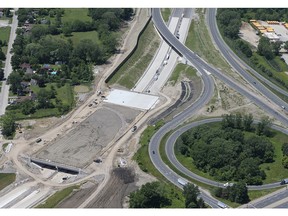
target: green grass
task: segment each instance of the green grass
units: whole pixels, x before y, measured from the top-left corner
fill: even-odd
[[[217,50],[212,42],[212,39],[210,38],[210,34],[206,26],[204,16],[202,12],[200,12],[199,15],[199,21],[192,20],[189,30],[188,36],[185,43],[186,46],[197,53],[200,56],[208,62],[218,68],[221,68],[222,70],[231,74],[233,74],[233,73],[230,66],[229,65],[221,55],[219,51]]]
[[[7,112],[8,112],[15,116],[16,120],[42,118],[56,116],[60,116],[61,114],[57,108],[50,108],[48,109],[37,109],[35,113],[28,115],[24,115],[20,109],[11,110],[7,110]],[[47,83],[45,89],[49,91],[50,91],[50,86],[54,86],[56,90],[57,94],[56,97],[60,100],[61,100],[63,104],[69,105],[71,109],[74,105],[74,99],[73,88],[69,85],[71,84],[67,83],[63,86],[59,88],[58,89],[55,83]],[[35,93],[37,94],[39,92],[40,88],[41,87],[35,86],[31,86],[31,90]],[[55,103],[55,99],[50,100]]]
[[[89,15],[88,17],[88,8],[65,8],[64,11],[65,11],[64,14],[61,19],[62,19],[62,23],[74,21],[73,20],[89,21],[92,21],[92,19]]]
[[[57,94],[56,97],[60,100],[61,100],[63,104],[66,104],[72,106],[74,102],[74,100],[73,89],[69,83],[67,83],[63,86],[59,88],[56,87],[58,86],[54,83],[47,83],[45,89],[50,92],[51,86],[54,86],[56,90]],[[36,94],[40,91],[41,88],[37,86],[31,86],[31,90]]]
[[[57,192],[50,197],[45,201],[45,203],[38,205],[34,208],[53,208],[55,207],[62,201],[72,193],[74,189],[79,189],[80,186],[78,184],[77,186],[73,186],[69,187]]]
[[[198,78],[196,74],[197,74],[197,70],[196,69],[191,67],[191,66],[180,63],[179,65],[178,63],[168,81],[174,86],[177,82],[182,74],[186,76],[187,78],[192,79],[196,77],[197,78]]]
[[[14,173],[0,173],[0,191],[6,187],[7,186],[14,182],[16,178],[16,174]]]
[[[2,150],[5,151],[5,149],[8,145],[10,143],[4,143],[2,146]]]
[[[168,22],[169,18],[170,14],[171,16],[172,8],[163,8],[162,10],[161,8],[161,13],[163,18],[165,22]]]
[[[1,40],[3,41],[1,42],[6,41],[8,45],[10,35],[11,27],[3,27],[5,28],[0,28],[0,40]],[[2,50],[6,55],[7,51],[7,46],[3,46],[2,49]]]
[[[271,193],[280,189],[280,187],[272,189],[260,190],[248,191],[248,193],[250,200],[253,200],[266,195]]]
[[[158,37],[152,24],[153,23],[149,23],[149,24],[141,36],[140,35],[138,46],[135,51],[132,55],[122,66],[113,76],[109,81],[109,85],[114,84],[118,84],[127,88],[130,89],[134,87],[136,83],[145,71],[152,59],[156,51],[159,46],[159,40],[154,38]]]
[[[275,148],[275,162],[271,163],[265,163],[260,166],[263,170],[265,170],[266,175],[267,175],[265,180],[262,182],[266,183],[269,183],[279,181],[284,178],[288,178],[288,169],[285,169],[282,164],[283,153],[282,152],[281,147],[282,149],[282,144],[288,140],[288,136],[278,131],[274,131],[276,135],[274,137],[270,138],[270,140],[273,144]]]
[[[57,35],[52,36],[54,37],[64,39],[66,40],[71,39],[74,47],[78,45],[80,41],[80,40],[89,39],[97,44],[101,45],[101,42],[99,38],[98,32],[96,31],[88,31],[86,32],[74,32],[73,31],[72,36],[67,37],[63,34]]]

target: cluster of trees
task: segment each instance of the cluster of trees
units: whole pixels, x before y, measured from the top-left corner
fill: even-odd
[[[200,193],[198,186],[197,186],[193,184],[187,183],[183,188],[183,195],[185,199],[185,208],[207,208],[207,206],[205,204],[203,199],[198,197]]]
[[[247,21],[252,20],[250,19],[265,20],[269,20],[284,21],[288,21],[288,9],[286,8],[237,8],[239,9],[235,9],[240,15],[241,17]]]
[[[287,9],[283,8],[279,9],[271,9],[267,8],[255,9],[250,8],[226,9],[222,8],[217,10],[217,14],[218,26],[220,30],[224,35],[226,40],[239,54],[247,57],[246,61],[256,69],[261,72],[265,74],[284,87],[288,89],[288,83],[278,76],[274,76],[272,71],[264,66],[261,62],[258,61],[258,57],[254,55],[249,44],[238,37],[240,25],[238,25],[241,20],[248,22],[252,19],[261,20],[269,20],[288,21]],[[271,42],[268,38],[261,36],[257,49],[257,53],[265,58],[270,66],[277,71],[281,72],[282,68],[276,60],[275,62],[275,57],[280,55],[279,54],[281,42]],[[288,43],[286,42],[283,48],[288,49]]]
[[[148,183],[144,185],[138,190],[130,194],[130,200],[129,202],[130,208],[162,208],[171,205],[171,199],[168,198],[168,193],[166,189],[164,184],[162,184],[159,182],[151,182],[153,183]]]
[[[283,143],[282,148],[283,157],[282,162],[283,167],[288,169],[288,143]]]
[[[163,208],[171,206],[172,203],[171,196],[176,196],[180,201],[180,196],[172,190],[167,189],[164,183],[156,182],[151,182],[153,183],[148,183],[144,185],[136,191],[131,193],[129,203],[130,208]],[[198,197],[200,193],[198,186],[189,183],[184,186],[183,191],[183,196],[185,200],[185,208],[208,208],[205,204],[203,199]]]
[[[34,25],[30,34],[24,34],[24,31],[20,29],[17,30],[17,36],[13,46],[13,50],[14,54],[12,58],[12,65],[14,70],[19,68],[22,63],[28,63],[37,68],[37,64],[41,64],[48,63],[53,64],[57,61],[61,61],[66,64],[65,70],[59,78],[70,79],[74,78],[74,83],[78,83],[82,81],[91,81],[93,77],[90,68],[83,69],[83,67],[79,65],[88,64],[103,64],[115,51],[118,45],[118,37],[111,32],[119,29],[124,20],[129,20],[134,10],[127,8],[123,9],[119,8],[105,9],[89,9],[89,15],[93,18],[92,22],[85,22],[78,20],[76,20],[62,24],[61,17],[64,13],[64,9],[19,9],[18,13],[20,26],[27,20],[30,22],[29,18],[31,18],[31,23],[33,23],[38,16],[46,16],[55,17],[55,23],[47,25]],[[73,46],[72,40],[52,37],[51,35],[60,34],[62,31],[65,35],[69,35],[75,31],[90,31],[93,30],[97,30],[101,43],[97,44],[89,39],[81,40],[79,44]]]
[[[241,203],[239,204],[244,204],[249,202],[249,199],[248,190],[245,183],[244,182],[240,182],[236,184],[233,184],[233,186],[229,186],[225,188],[216,188],[214,192],[215,196],[218,197],[229,200],[232,202]]]
[[[0,118],[0,123],[2,131],[2,134],[7,138],[11,138],[15,132],[16,128],[15,119],[13,115],[6,114]]]
[[[271,43],[269,39],[265,37],[261,37],[259,41],[258,47],[257,48],[257,52],[259,55],[264,56],[267,60],[271,60],[275,58],[275,56],[279,55],[279,52],[281,45],[282,42],[278,41],[277,42],[273,42]]]
[[[236,181],[244,180],[247,184],[256,185],[260,185],[266,177],[266,175],[264,171],[260,169],[259,165],[263,163],[268,163],[273,162],[274,154],[274,147],[266,136],[271,136],[270,123],[269,119],[264,118],[255,126],[252,125],[253,121],[253,115],[243,115],[239,114],[225,115],[221,123],[221,127],[210,127],[207,125],[203,125],[189,130],[181,135],[176,143],[177,148],[180,153],[188,157],[192,157],[194,165],[199,169],[210,174],[218,180],[229,181],[233,180]],[[255,133],[248,136],[245,136],[244,131]]]

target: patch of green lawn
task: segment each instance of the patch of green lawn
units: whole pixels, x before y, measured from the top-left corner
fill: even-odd
[[[64,10],[64,14],[61,18],[61,19],[63,23],[68,22],[70,22],[74,20],[89,21],[89,22],[93,20],[92,19],[89,15],[88,17],[88,8],[65,8]]]
[[[96,43],[97,44],[101,44],[101,42],[99,38],[98,32],[96,31],[89,31],[85,32],[72,32],[72,35],[68,37],[64,36],[64,34],[56,35],[52,36],[54,37],[64,39],[66,40],[71,39],[74,47],[78,45],[80,41],[80,40],[89,39]]]
[[[162,16],[164,21],[167,22],[168,22],[169,18],[170,14],[171,16],[172,8],[162,8],[161,11]]]
[[[138,45],[135,51],[131,56],[121,67],[113,76],[108,82],[111,86],[111,84],[116,84],[116,83],[129,89],[133,88],[142,75],[145,71],[152,59],[156,51],[159,46],[159,42],[158,37],[152,23],[149,24],[142,34],[139,39]]]
[[[16,177],[16,174],[14,173],[0,173],[0,190],[4,189],[6,187],[15,181]]]
[[[2,27],[4,28],[0,28],[0,39],[2,42],[6,41],[8,45],[10,35],[11,27]],[[7,51],[7,46],[3,46],[2,49],[2,50],[6,55]]]
[[[190,79],[197,77],[196,72],[197,74],[197,70],[196,69],[191,67],[191,66],[180,63],[179,65],[178,63],[168,81],[174,86],[179,79],[179,78],[181,75],[182,74],[189,78]]]
[[[75,189],[79,189],[80,186],[78,184],[77,186],[73,186],[69,187],[57,192],[51,196],[42,204],[36,206],[35,208],[52,208],[56,207],[59,203],[69,196]]]

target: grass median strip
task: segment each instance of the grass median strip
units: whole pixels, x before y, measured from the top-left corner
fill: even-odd
[[[16,174],[14,173],[0,173],[0,191],[15,181],[16,178]]]
[[[79,189],[80,185],[75,185],[77,186],[73,186],[69,187],[57,192],[51,196],[42,204],[36,206],[35,208],[52,208],[56,207],[59,203],[69,196],[73,191],[74,190]]]
[[[151,22],[150,22],[139,39],[138,45],[135,51],[131,56],[121,67],[114,75],[108,83],[110,84],[118,84],[129,89],[133,88],[142,75],[145,71],[151,61],[159,46],[160,40]]]

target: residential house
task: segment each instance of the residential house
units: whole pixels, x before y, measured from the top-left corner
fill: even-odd
[[[20,68],[25,71],[26,74],[32,74],[33,73],[33,69],[32,69],[30,64],[26,63],[24,63],[20,65]]]

